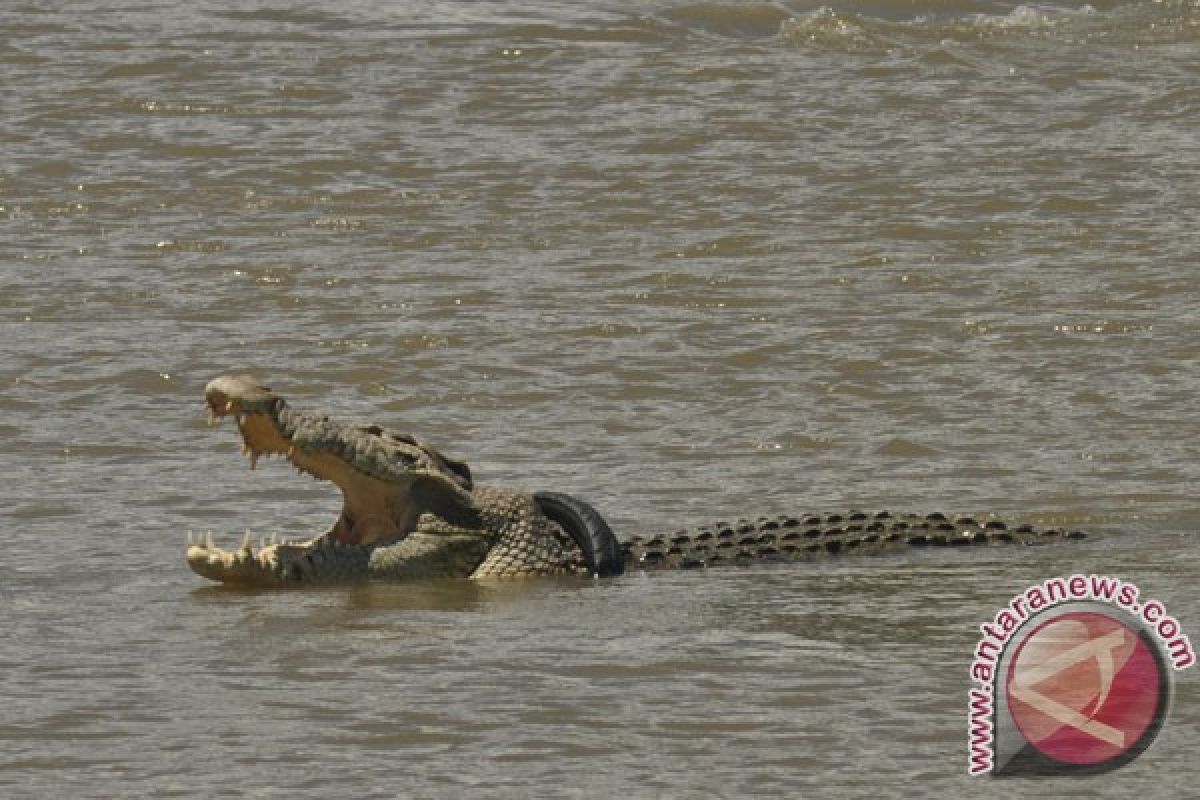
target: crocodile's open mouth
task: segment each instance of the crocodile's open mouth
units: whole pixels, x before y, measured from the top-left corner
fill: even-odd
[[[302,472],[337,485],[343,494],[343,508],[329,535],[345,544],[371,544],[401,537],[414,529],[420,514],[441,508],[471,509],[472,479],[467,465],[447,458],[408,435],[377,426],[352,426],[338,424],[326,416],[291,410],[285,400],[249,376],[221,376],[205,387],[205,400],[212,426],[228,416],[234,417],[243,440],[243,448],[253,470],[261,458],[278,454]]]

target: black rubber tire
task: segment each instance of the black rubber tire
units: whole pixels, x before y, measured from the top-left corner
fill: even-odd
[[[532,496],[544,515],[559,525],[579,546],[590,569],[597,575],[603,577],[619,575],[624,571],[624,561],[620,544],[604,519],[591,505],[570,495],[556,492],[538,492]]]

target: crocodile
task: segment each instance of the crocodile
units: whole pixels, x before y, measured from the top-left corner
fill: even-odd
[[[307,540],[252,542],[249,535],[233,549],[217,547],[211,534],[191,538],[185,557],[193,572],[219,583],[255,587],[283,587],[379,580],[396,581],[442,578],[486,579],[546,575],[611,576],[632,569],[681,569],[780,561],[809,561],[847,554],[870,554],[922,547],[965,547],[1044,543],[1058,539],[1084,538],[1083,532],[1009,524],[995,518],[863,511],[765,516],[619,540],[600,514],[584,500],[561,492],[534,492],[476,485],[469,466],[407,433],[377,425],[344,425],[325,415],[292,409],[285,399],[249,375],[227,375],[208,382],[204,394],[210,426],[234,417],[252,470],[264,457],[283,457],[300,472],[336,485],[343,494],[342,510],[329,530]]]

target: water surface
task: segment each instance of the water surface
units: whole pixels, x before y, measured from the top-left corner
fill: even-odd
[[[11,797],[387,797],[1188,796],[1199,779],[1194,679],[1183,675],[1172,720],[1150,753],[1104,781],[968,782],[965,743],[967,671],[979,624],[1027,584],[1077,569],[1120,575],[1162,599],[1186,627],[1200,625],[1195,547],[1197,294],[1200,192],[1200,10],[1194,2],[1007,3],[942,0],[755,3],[345,3],[327,7],[276,0],[262,3],[10,4],[0,11],[0,326],[0,456],[6,482],[0,592],[6,609],[0,786]],[[579,493],[627,535],[762,512],[869,508],[987,512],[1101,533],[1075,545],[625,578],[595,583],[374,586],[293,594],[212,590],[186,569],[181,555],[188,530],[301,536],[329,525],[338,498],[274,462],[248,473],[231,432],[203,427],[202,384],[230,370],[253,370],[298,405],[409,429],[468,460],[481,482]]]

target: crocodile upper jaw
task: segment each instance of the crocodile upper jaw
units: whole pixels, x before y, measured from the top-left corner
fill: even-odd
[[[340,425],[327,417],[291,410],[284,399],[249,376],[222,376],[210,382],[204,389],[210,424],[218,424],[226,415],[235,417],[252,470],[262,456],[282,455],[300,471],[338,485],[344,497],[343,510],[329,534],[346,544],[370,544],[403,536],[414,529],[419,515],[428,508],[427,496],[462,495],[469,505],[470,476],[466,466],[451,461],[407,436],[375,426],[361,427]],[[431,482],[439,491],[428,490]]]

